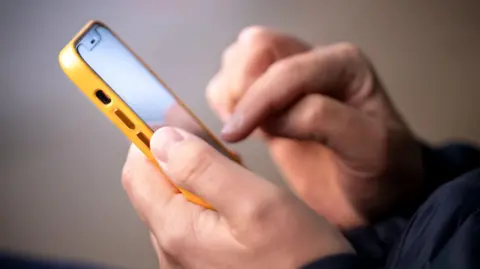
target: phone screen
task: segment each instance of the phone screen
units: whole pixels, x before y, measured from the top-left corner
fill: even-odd
[[[129,50],[109,29],[100,25],[96,25],[91,28],[77,44],[77,48],[78,52],[83,59],[112,90],[154,131],[163,126],[173,126],[181,128],[200,137],[205,140],[215,148],[229,157],[231,157],[218,142],[210,136],[202,126],[182,107],[165,87]]]

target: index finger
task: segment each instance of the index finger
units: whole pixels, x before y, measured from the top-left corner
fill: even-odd
[[[123,185],[133,205],[143,219],[147,219],[154,211],[168,203],[172,198],[178,192],[171,184],[156,165],[145,156],[133,143],[129,151],[124,167],[123,166],[122,181]]]
[[[263,76],[259,77],[238,103],[231,118],[227,122],[222,131],[222,138],[230,142],[236,142],[244,139],[271,116],[289,107],[304,95],[314,93],[322,94],[341,100],[345,99],[352,94],[350,85],[354,81],[356,76],[355,72],[356,68],[353,64],[352,55],[348,47],[336,45],[314,50],[276,62]]]
[[[222,121],[226,121],[231,114],[238,101],[255,81],[259,77],[274,63],[280,60],[311,49],[309,45],[293,37],[262,27],[255,26],[244,29],[240,34],[237,41],[224,51],[221,70],[210,82],[207,88],[207,99],[212,108],[221,116]]]

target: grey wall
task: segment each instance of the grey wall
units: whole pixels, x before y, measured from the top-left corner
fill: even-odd
[[[218,67],[221,52],[244,26],[259,24],[276,27],[295,34],[312,42],[323,44],[339,41],[350,41],[358,44],[372,57],[385,81],[394,100],[418,134],[433,141],[449,138],[462,138],[480,142],[480,127],[473,119],[480,114],[479,64],[480,60],[480,6],[478,1],[273,1],[105,1],[44,0],[40,1],[5,1],[0,2],[0,242],[0,247],[53,257],[66,257],[101,262],[133,268],[155,268],[155,258],[150,248],[144,227],[137,219],[121,188],[120,173],[129,142],[81,94],[64,75],[57,64],[57,53],[89,19],[100,19],[108,24],[127,41],[212,128],[218,130],[220,126],[203,99],[205,86]],[[238,146],[253,170],[275,180],[279,178],[263,150],[257,155],[258,148],[253,141]]]

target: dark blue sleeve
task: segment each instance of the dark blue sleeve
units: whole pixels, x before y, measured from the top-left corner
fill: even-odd
[[[358,255],[354,254],[341,254],[333,256],[327,257],[305,266],[300,269],[365,269],[369,268],[364,260],[361,259]]]
[[[429,196],[432,192],[440,186],[468,172],[480,167],[480,151],[475,147],[471,145],[458,143],[456,144],[448,144],[444,146],[433,148],[424,144],[423,149],[423,163],[425,174],[425,182],[426,186],[425,191],[425,196]]]
[[[424,195],[412,209],[410,212],[405,213],[403,212],[370,226],[346,232],[345,235],[357,252],[357,255],[349,254],[345,254],[324,258],[303,268],[304,269],[336,269],[385,268],[387,258],[391,253],[396,242],[403,233],[408,224],[411,217],[421,204],[437,189],[444,184],[454,180],[467,173],[480,167],[480,151],[471,145],[463,144],[450,144],[434,148],[423,143],[423,165],[425,173],[424,179],[425,183]]]
[[[90,264],[81,262],[53,260],[48,260],[40,258],[34,258],[27,255],[19,254],[6,251],[0,251],[0,268],[3,269],[109,269],[113,267],[110,267]]]

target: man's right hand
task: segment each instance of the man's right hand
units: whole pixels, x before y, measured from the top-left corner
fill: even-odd
[[[339,227],[348,228],[366,224],[375,219],[383,216],[397,206],[415,198],[422,186],[422,167],[420,146],[389,100],[381,83],[369,61],[357,48],[349,44],[339,44],[314,48],[295,38],[260,27],[252,27],[243,31],[236,42],[225,51],[221,68],[207,88],[207,98],[211,106],[225,123],[223,138],[230,142],[240,141],[258,130],[266,139],[266,143],[274,160],[293,189],[307,204]]]

